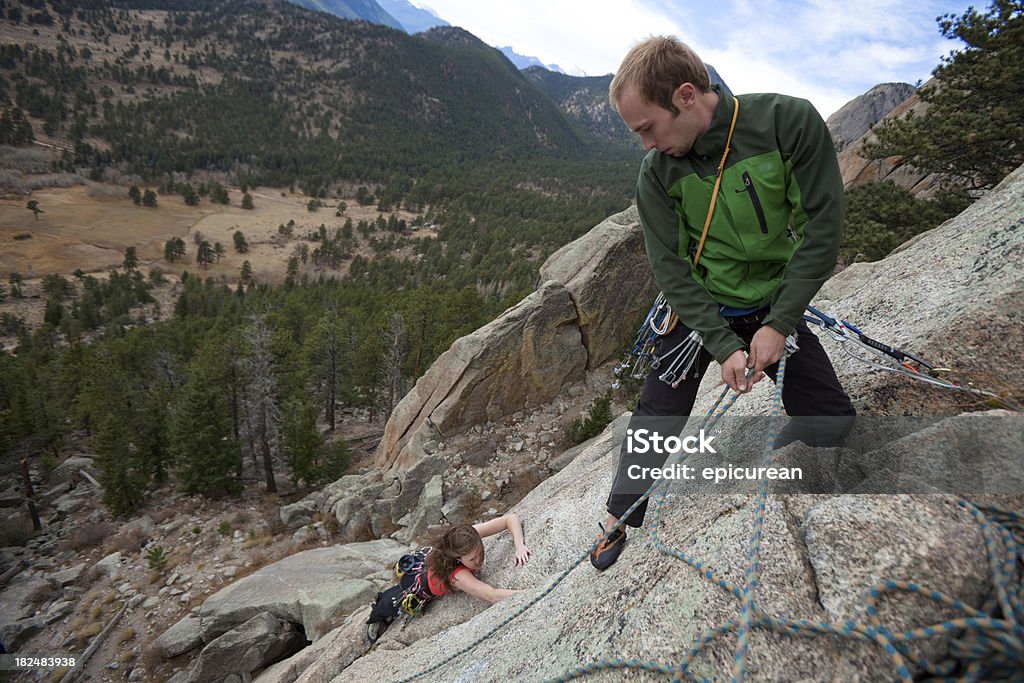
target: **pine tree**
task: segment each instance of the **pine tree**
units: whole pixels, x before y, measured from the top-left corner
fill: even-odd
[[[139,262],[134,245],[126,248],[122,266],[125,271],[133,271],[137,269]]]
[[[274,453],[278,439],[279,412],[276,395],[277,387],[277,378],[271,353],[270,332],[262,318],[254,314],[250,319],[248,331],[249,352],[245,364],[250,383],[246,399],[246,411],[250,419],[249,423],[252,430],[252,438],[262,458],[263,470],[267,491],[273,493],[277,491],[273,467]]]
[[[233,235],[233,241],[235,249],[239,253],[247,253],[249,246],[242,231],[238,230]]]
[[[172,410],[170,425],[172,449],[183,491],[208,495],[219,495],[238,491],[241,487],[237,477],[239,446],[232,434],[232,427],[228,404],[217,383],[210,379],[218,374],[219,350],[199,354],[190,365],[187,379]]]
[[[342,368],[347,365],[345,350],[345,320],[340,316],[336,307],[330,307],[319,319],[306,339],[305,352],[308,368],[308,374],[314,383],[323,406],[324,418],[327,422],[331,431],[336,429],[336,411],[338,389],[341,381]]]
[[[207,267],[216,260],[216,255],[213,246],[206,240],[202,240],[199,244],[197,251],[196,262],[203,267]]]
[[[1018,0],[993,0],[985,12],[970,8],[960,17],[948,14],[939,18],[940,31],[946,38],[963,40],[965,49],[952,52],[934,72],[938,84],[922,87],[917,94],[929,106],[923,115],[884,121],[873,129],[879,142],[867,146],[865,151],[873,157],[902,156],[914,167],[926,173],[936,173],[977,190],[990,189],[1012,170],[1024,162],[1024,84],[1019,76],[1024,70],[1024,5]]]
[[[282,443],[282,450],[291,470],[293,482],[309,485],[320,483],[323,477],[322,463],[324,446],[324,439],[316,425],[317,410],[314,405],[299,398],[291,398],[284,403],[281,429]]]

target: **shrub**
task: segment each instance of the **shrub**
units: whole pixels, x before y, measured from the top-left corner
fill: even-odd
[[[611,404],[612,394],[610,390],[592,403],[586,416],[581,415],[572,422],[566,432],[565,441],[567,446],[574,446],[600,434],[612,419]]]
[[[150,568],[158,572],[163,572],[167,564],[167,554],[164,548],[158,545],[150,548],[145,554],[145,556]]]

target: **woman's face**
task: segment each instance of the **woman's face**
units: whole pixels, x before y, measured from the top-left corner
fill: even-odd
[[[475,572],[482,566],[484,559],[484,551],[482,543],[476,550],[460,557],[460,562],[471,571]]]

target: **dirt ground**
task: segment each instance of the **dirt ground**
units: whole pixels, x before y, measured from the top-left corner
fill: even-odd
[[[288,259],[302,241],[299,237],[324,225],[331,232],[343,226],[348,217],[357,225],[361,220],[375,221],[381,214],[375,206],[359,206],[354,198],[330,199],[317,212],[308,211],[309,196],[268,188],[253,188],[254,210],[241,209],[242,192],[237,188],[229,189],[230,205],[214,204],[204,197],[198,206],[189,207],[179,195],[159,195],[157,209],[134,205],[123,187],[90,182],[83,186],[39,190],[26,197],[0,200],[0,281],[9,295],[0,304],[0,312],[21,317],[31,329],[41,324],[46,303],[41,286],[43,276],[59,273],[73,282],[72,273],[78,269],[101,278],[112,269],[122,266],[125,249],[134,245],[143,274],[160,267],[171,282],[153,294],[160,300],[162,316],[173,310],[173,285],[183,271],[223,279],[230,284],[237,282],[243,262],[249,260],[255,281],[277,285],[284,280]],[[221,261],[203,269],[195,263],[197,233],[212,244],[220,242],[226,250]],[[186,241],[186,258],[172,263],[163,259],[164,243],[175,236]],[[300,272],[345,276],[349,262],[334,270],[319,268],[308,262]],[[22,276],[24,299],[10,296],[9,279],[12,272]],[[240,229],[250,247],[245,254],[235,251],[233,234]],[[357,253],[372,258],[372,250],[356,232]],[[278,226],[294,221],[293,238],[279,236]],[[42,211],[37,218],[26,207],[28,200],[35,200]],[[412,234],[413,239],[434,234],[430,229],[419,229]],[[399,210],[398,217],[410,223],[417,215]],[[348,205],[343,216],[335,216],[341,201]],[[2,338],[3,343],[9,347],[12,339]]]
[[[244,260],[251,262],[255,275],[271,283],[283,279],[287,258],[300,235],[324,225],[330,230],[341,227],[346,219],[375,221],[380,214],[374,206],[360,207],[353,198],[332,201],[316,212],[308,212],[306,196],[262,187],[253,190],[254,210],[240,209],[241,191],[230,190],[231,205],[216,205],[205,199],[196,207],[187,206],[180,196],[159,196],[157,209],[134,205],[124,190],[124,198],[114,197],[111,186],[91,185],[35,191],[31,196],[43,211],[36,220],[26,206],[28,199],[0,199],[0,277],[5,283],[12,271],[29,280],[51,274],[67,275],[79,269],[91,274],[122,265],[125,248],[134,246],[143,268],[159,267],[167,272],[196,271],[194,235],[198,232],[211,243],[221,242],[228,252],[220,262],[200,271],[207,275],[236,278]],[[164,243],[177,236],[185,240],[189,254],[183,261],[168,263],[163,259]],[[233,234],[241,229],[250,247],[245,255],[234,251]],[[295,220],[294,237],[286,241],[277,234],[278,226]],[[338,202],[345,201],[348,207],[343,218],[335,215]],[[401,210],[398,217],[411,221],[416,215]]]

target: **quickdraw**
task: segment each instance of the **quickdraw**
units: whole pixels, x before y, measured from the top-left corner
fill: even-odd
[[[959,391],[996,400],[1009,409],[1020,411],[1022,407],[995,393],[973,387],[967,387],[956,384],[941,376],[952,371],[948,368],[937,367],[919,356],[871,338],[851,323],[826,314],[811,306],[807,306],[803,320],[827,332],[839,345],[848,356],[875,369],[902,375],[912,379],[950,390]],[[853,347],[861,348],[872,354],[867,356],[854,352]]]
[[[614,369],[615,377],[627,376],[634,379],[644,379],[652,369],[658,370],[664,362],[669,364],[659,378],[675,388],[689,374],[697,360],[702,344],[700,334],[693,330],[685,339],[672,349],[662,355],[655,355],[659,339],[673,330],[678,323],[678,317],[671,308],[663,293],[659,294],[638,331],[631,349],[621,364]],[[616,380],[612,388],[618,388],[621,384]]]

